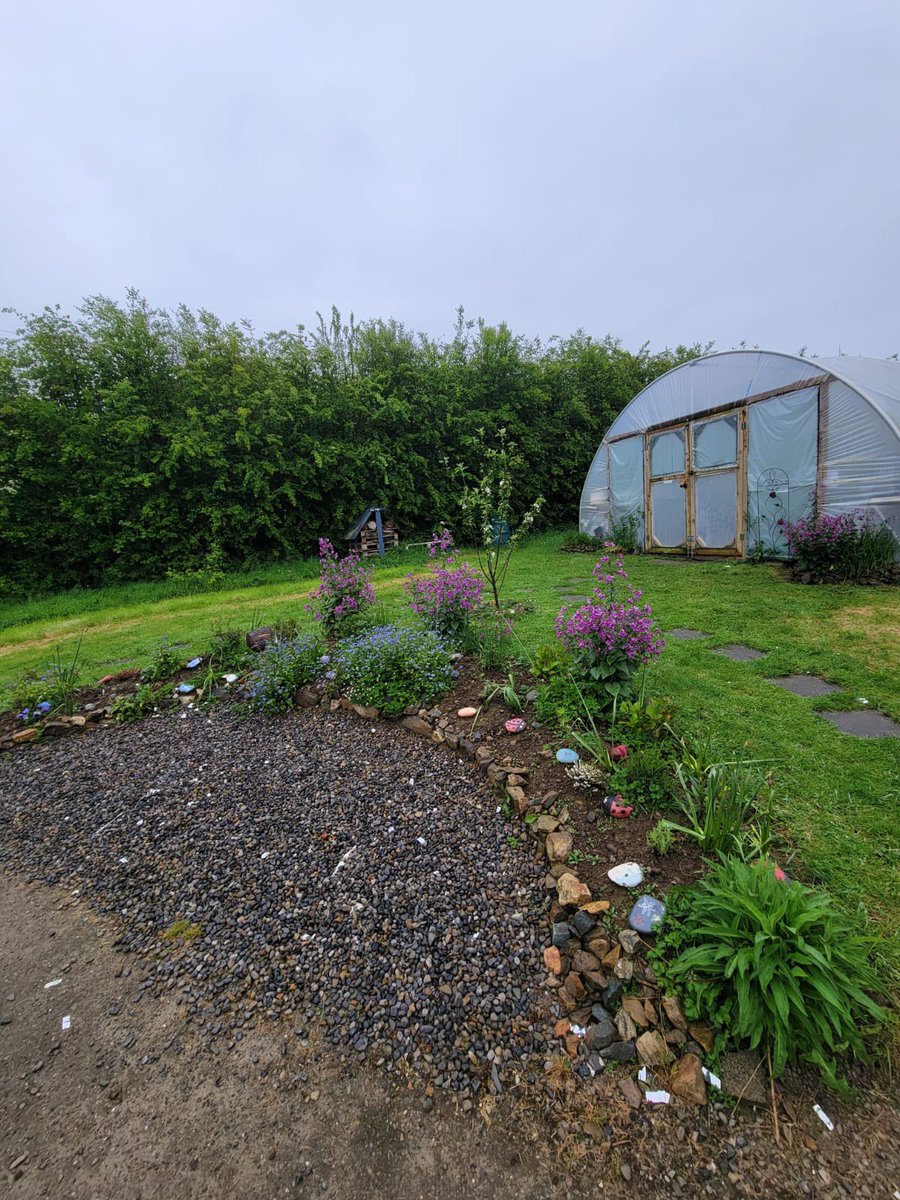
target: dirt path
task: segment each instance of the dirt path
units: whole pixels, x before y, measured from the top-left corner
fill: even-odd
[[[433,1107],[421,1090],[396,1091],[369,1069],[343,1069],[335,1057],[283,1028],[251,1030],[231,1053],[205,1051],[173,1000],[135,1002],[141,972],[135,959],[114,952],[112,926],[66,892],[25,883],[5,872],[0,875],[0,1069],[0,1192],[16,1199],[37,1197],[130,1200],[149,1197],[190,1198],[360,1197],[425,1198],[515,1197],[524,1200],[569,1195],[571,1188],[525,1145],[456,1112],[441,1096]]]

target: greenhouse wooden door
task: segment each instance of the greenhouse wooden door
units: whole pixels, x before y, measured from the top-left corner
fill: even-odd
[[[646,549],[653,552],[688,553],[700,556],[738,556],[743,550],[745,490],[743,475],[746,419],[744,409],[735,409],[706,419],[683,423],[647,433],[645,438],[646,522]]]

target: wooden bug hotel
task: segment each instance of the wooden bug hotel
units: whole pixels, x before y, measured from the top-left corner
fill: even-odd
[[[397,547],[399,543],[399,534],[396,525],[392,519],[386,515],[380,507],[371,507],[366,509],[345,535],[350,550],[355,550],[363,557],[371,557],[383,555],[386,551]]]

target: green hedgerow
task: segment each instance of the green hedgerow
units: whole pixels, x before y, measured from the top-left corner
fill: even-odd
[[[874,939],[863,932],[864,914],[852,919],[836,908],[828,896],[795,882],[780,882],[771,863],[764,860],[751,864],[726,858],[695,886],[669,897],[666,923],[652,958],[668,985],[682,992],[689,1017],[708,1019],[737,1042],[771,1053],[772,1073],[778,1077],[787,1065],[802,1061],[816,1066],[830,1087],[845,1089],[837,1073],[836,1055],[847,1051],[865,1057],[864,1027],[883,1020],[884,1012],[869,996],[879,985],[868,957]]]

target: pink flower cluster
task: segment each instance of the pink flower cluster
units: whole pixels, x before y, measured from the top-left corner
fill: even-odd
[[[456,558],[451,552],[455,543],[449,530],[444,527],[433,536],[429,548],[429,557],[434,560],[443,555],[442,561],[435,562],[429,574],[422,577],[408,576],[404,585],[411,609],[426,620],[429,625],[446,637],[458,641],[464,633],[470,617],[480,607],[484,586],[484,580],[466,562],[455,566]]]
[[[370,572],[362,563],[357,552],[352,550],[343,560],[339,558],[330,540],[324,538],[319,540],[320,568],[321,582],[312,594],[312,602],[304,607],[318,620],[322,622],[329,633],[335,632],[343,620],[360,612],[376,600]]]
[[[599,664],[606,663],[625,676],[662,653],[665,644],[653,619],[650,604],[639,604],[643,594],[629,582],[622,559],[612,562],[606,557],[599,560],[593,572],[596,583],[593,601],[580,607],[570,614],[565,608],[560,611],[555,623],[556,635],[572,655],[586,676],[610,678],[610,671],[600,671]]]

